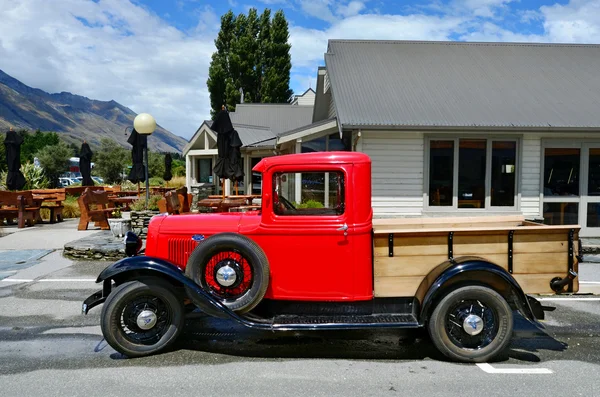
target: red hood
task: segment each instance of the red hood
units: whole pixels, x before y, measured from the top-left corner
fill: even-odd
[[[165,216],[159,228],[160,235],[167,234],[202,234],[211,235],[216,233],[229,232],[238,232],[240,223],[241,213],[217,213],[213,214],[203,214],[175,215]]]

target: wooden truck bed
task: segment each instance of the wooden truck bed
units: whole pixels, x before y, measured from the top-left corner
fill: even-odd
[[[554,294],[549,282],[556,277],[565,278],[571,265],[574,271],[578,272],[578,234],[580,229],[579,225],[550,226],[526,221],[521,216],[502,216],[497,217],[426,218],[374,219],[374,259],[375,297],[388,297],[414,296],[420,283],[431,270],[451,257],[472,256],[479,256],[502,267],[511,273],[526,294]],[[565,291],[578,292],[578,278],[571,283],[573,288],[565,287]],[[512,235],[512,261],[508,253]],[[569,258],[569,246],[573,252]]]

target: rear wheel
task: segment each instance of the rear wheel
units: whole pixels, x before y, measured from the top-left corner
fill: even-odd
[[[178,297],[171,285],[163,280],[147,278],[148,279],[125,282],[114,289],[105,302],[101,315],[101,328],[106,341],[117,351],[129,357],[139,357],[154,354],[166,348],[174,342],[184,326],[184,313],[182,300]]]
[[[186,275],[192,279],[206,291],[230,309],[243,314],[253,309],[264,297],[269,281],[269,265],[266,256],[260,247],[253,241],[245,236],[233,233],[223,233],[209,237],[197,246],[187,262],[186,269]],[[190,292],[189,297],[193,301],[195,294]]]
[[[513,321],[512,310],[504,298],[495,291],[489,288],[480,286],[467,286],[452,291],[440,301],[433,312],[428,325],[429,333],[436,347],[445,355],[454,360],[464,362],[484,362],[490,360],[503,351],[509,345],[513,330]]]

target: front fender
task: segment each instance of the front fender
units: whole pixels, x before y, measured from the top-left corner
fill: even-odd
[[[514,309],[518,310],[530,321],[537,322],[530,305],[527,297],[515,279],[503,268],[478,257],[465,257],[449,260],[438,266],[423,280],[418,289],[416,296],[421,304],[419,323],[424,324],[428,319],[434,306],[444,293],[455,286],[469,283],[473,284],[486,285],[500,293]]]
[[[181,287],[188,287],[187,291],[196,295],[198,307],[205,313],[214,317],[227,318],[235,318],[237,321],[237,316],[221,303],[215,299],[192,280],[186,276],[182,269],[166,260],[160,258],[144,256],[135,256],[120,260],[104,269],[97,278],[96,283],[103,282],[106,288],[106,281],[114,280],[120,282],[127,280],[134,280],[141,277],[147,276],[165,279]]]

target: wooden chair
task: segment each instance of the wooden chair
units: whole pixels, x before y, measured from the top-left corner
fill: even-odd
[[[116,208],[109,208],[108,205],[109,204],[108,193],[104,191],[93,191],[88,187],[78,199],[78,202],[81,213],[78,230],[87,230],[89,222],[94,222],[103,230],[109,230],[108,218],[110,217],[110,213]]]
[[[28,227],[33,225],[37,219],[40,219],[40,207],[35,205],[31,191],[16,192],[4,191],[0,191],[0,224],[6,219],[8,221],[13,221],[16,217],[18,221],[18,228],[24,228],[27,223]]]
[[[165,194],[165,197],[158,201],[158,208],[161,213],[178,214],[191,213],[190,204],[193,199],[192,194],[187,193],[187,187],[183,187],[178,189],[170,191]]]
[[[40,206],[45,202],[50,203],[53,205],[43,206],[43,208],[48,208],[50,212],[50,223],[61,222],[63,221],[63,211],[64,207],[63,203],[66,199],[66,188],[60,188],[58,189],[40,189],[32,190],[34,201],[38,202]]]

